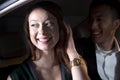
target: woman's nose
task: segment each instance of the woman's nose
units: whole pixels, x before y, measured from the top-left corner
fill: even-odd
[[[42,24],[38,29],[38,33],[41,34],[46,34],[47,32],[44,26]]]

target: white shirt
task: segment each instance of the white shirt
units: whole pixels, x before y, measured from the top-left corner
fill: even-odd
[[[114,80],[115,74],[115,69],[117,61],[116,55],[114,55],[120,51],[120,47],[116,39],[115,40],[115,45],[114,49],[113,49],[109,51],[105,51],[100,49],[100,48],[96,43],[96,49],[97,47],[96,51],[96,55],[97,65],[97,69],[99,74],[102,79],[103,80]]]

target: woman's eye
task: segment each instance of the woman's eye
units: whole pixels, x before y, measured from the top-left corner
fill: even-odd
[[[48,23],[45,25],[50,26],[51,26],[51,23]]]
[[[38,24],[31,24],[31,27],[38,27]]]
[[[53,22],[49,22],[45,24],[47,27],[50,27],[54,25],[54,23]]]
[[[31,27],[34,27],[35,25],[36,24],[32,24]]]

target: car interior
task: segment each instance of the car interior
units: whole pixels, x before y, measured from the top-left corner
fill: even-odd
[[[23,29],[25,14],[29,6],[30,6],[35,3],[39,1],[44,1],[42,0],[0,0],[0,75],[4,73],[1,72],[5,69],[8,70],[7,66],[8,67],[14,65],[19,64],[23,61],[29,57],[29,48],[26,41],[24,34],[24,27]],[[88,22],[88,12],[89,6],[92,1],[93,0],[48,0],[55,2],[60,5],[63,10],[64,18],[65,22],[70,25],[73,31],[73,35],[74,39],[80,38],[83,37],[89,37]],[[116,33],[116,37],[120,40],[120,27]]]
[[[21,61],[21,56],[27,57],[27,56],[23,54],[28,53],[29,53],[29,50],[27,49],[27,45],[25,40],[23,28],[24,22],[25,13],[26,13],[28,7],[33,4],[41,0],[1,0],[0,3],[0,37],[1,35],[0,44],[0,67],[5,67],[14,64],[16,64],[16,60],[18,62],[19,63],[22,62],[23,58]],[[80,23],[80,26],[82,21],[83,23],[86,19],[88,15],[88,8],[91,1],[91,0],[88,1],[84,0],[75,0],[77,1],[71,0],[51,0],[49,1],[53,1],[60,5],[63,10],[64,18],[65,22],[71,26],[72,28],[73,29],[76,25],[76,27],[79,26]],[[80,35],[83,36],[87,36],[86,32],[82,31],[86,34]],[[20,57],[20,61],[19,59]],[[18,61],[17,60],[16,59],[18,59]]]

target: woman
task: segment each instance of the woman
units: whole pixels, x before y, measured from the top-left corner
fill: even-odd
[[[28,13],[25,20],[25,30],[29,45],[30,45],[31,49],[31,54],[32,52],[30,59],[27,60],[20,65],[17,69],[12,72],[8,78],[8,80],[88,80],[89,78],[87,74],[86,66],[83,60],[78,54],[75,49],[72,36],[72,32],[69,26],[65,25],[64,21],[63,20],[62,11],[60,7],[56,4],[52,2],[46,1],[42,1],[32,6],[28,12]]]

